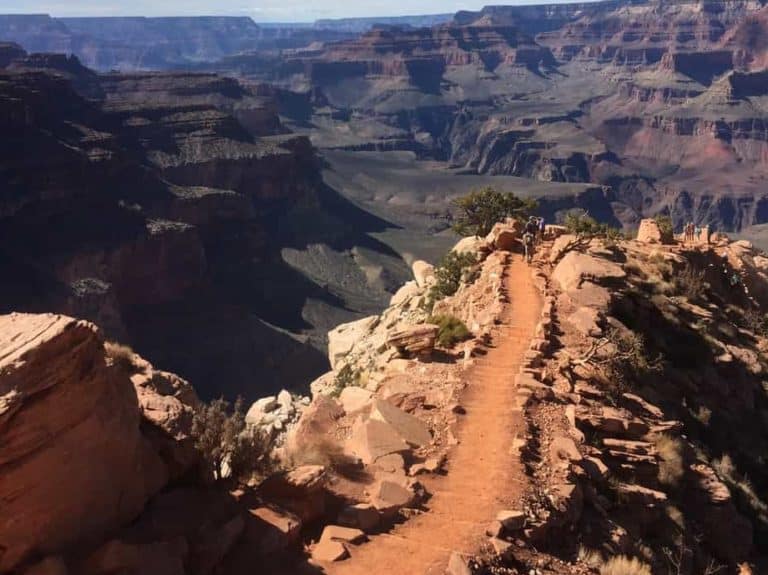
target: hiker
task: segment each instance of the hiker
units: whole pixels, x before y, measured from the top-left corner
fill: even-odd
[[[526,230],[522,237],[525,255],[526,262],[530,264],[533,258],[534,246],[535,235],[530,231],[526,228]]]
[[[538,232],[538,227],[537,220],[535,216],[530,216],[528,221],[525,226],[524,233],[530,233],[534,238]]]
[[[540,217],[538,221],[539,241],[543,243],[545,232],[545,221],[543,217]]]
[[[702,231],[702,228],[697,225],[696,224],[694,231],[694,238],[697,244],[698,242],[699,244]]]

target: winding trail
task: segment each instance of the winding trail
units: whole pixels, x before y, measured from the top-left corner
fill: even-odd
[[[484,530],[499,510],[516,506],[526,482],[521,463],[513,454],[514,438],[522,431],[523,422],[519,411],[515,411],[515,391],[514,381],[534,333],[541,309],[540,296],[532,282],[529,268],[518,255],[513,255],[503,280],[509,299],[494,337],[494,346],[466,375],[469,384],[461,401],[467,412],[460,420],[458,430],[459,443],[449,455],[447,474],[425,480],[424,484],[433,497],[427,502],[429,511],[408,521],[385,534],[374,536],[369,543],[351,549],[352,557],[343,562],[326,566],[324,572],[334,575],[443,575],[452,550],[472,555],[486,539]]]

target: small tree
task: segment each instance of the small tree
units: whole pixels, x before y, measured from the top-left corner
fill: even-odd
[[[220,480],[224,474],[224,464],[228,464],[232,478],[241,479],[258,471],[265,471],[272,466],[271,451],[271,442],[265,434],[246,425],[242,398],[237,399],[230,415],[230,404],[222,397],[206,405],[202,405],[194,415],[192,425],[192,435],[195,440],[195,446],[215,479]]]
[[[563,222],[569,232],[583,238],[602,237],[611,240],[620,240],[623,236],[621,230],[612,227],[604,223],[600,223],[585,212],[576,210],[567,213]]]
[[[475,191],[452,202],[458,211],[453,228],[455,232],[463,236],[486,236],[492,229],[495,224],[504,220],[508,217],[514,217],[522,219],[529,217],[537,208],[537,201],[530,199],[521,199],[510,192],[500,192],[492,187],[488,187]]]
[[[437,341],[440,346],[447,348],[451,348],[457,343],[464,341],[472,337],[471,333],[465,324],[459,318],[448,315],[438,315],[436,316],[431,316],[427,319],[427,323],[434,324],[439,327]]]
[[[455,252],[451,251],[443,258],[435,269],[435,284],[432,289],[437,297],[434,299],[441,299],[456,293],[468,272],[477,265],[477,258],[472,252]]]
[[[659,229],[663,243],[671,243],[674,238],[674,227],[672,219],[669,215],[657,215],[654,219]]]

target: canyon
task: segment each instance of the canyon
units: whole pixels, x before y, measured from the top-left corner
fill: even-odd
[[[606,0],[560,4],[490,7],[450,14],[265,25],[246,18],[60,18],[43,15],[0,15],[0,368],[0,572],[17,575],[206,574],[391,572],[461,575],[626,575],[709,574],[752,575],[768,570],[768,477],[766,473],[768,333],[768,237],[768,8],[762,0]],[[456,198],[486,186],[534,199],[545,222],[532,264],[521,258],[523,222],[501,218],[486,237],[455,236]],[[270,470],[241,481],[233,449],[210,472],[198,419],[219,397],[244,400],[242,440],[252,431],[266,446]],[[450,261],[465,261],[450,295],[438,290]],[[576,229],[572,215],[586,214],[613,228]],[[688,221],[705,230],[693,239],[676,235]]]

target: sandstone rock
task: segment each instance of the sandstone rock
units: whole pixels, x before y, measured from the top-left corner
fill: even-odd
[[[330,436],[338,421],[344,414],[343,409],[333,398],[323,395],[318,395],[304,411],[296,424],[289,432],[286,438],[286,452],[299,454],[315,448]]]
[[[549,261],[554,264],[558,261],[571,249],[577,244],[578,240],[577,236],[570,234],[566,234],[558,237],[553,243],[550,254]]]
[[[0,317],[0,464],[0,498],[3,502],[2,514],[10,521],[0,521],[0,572],[8,571],[31,555],[55,554],[80,541],[93,540],[135,518],[149,497],[163,487],[169,472],[140,429],[141,415],[135,389],[127,374],[117,366],[108,367],[99,333],[92,324],[57,315],[10,314]]]
[[[380,520],[380,516],[378,511],[373,505],[364,503],[351,505],[344,508],[337,519],[340,524],[347,527],[357,528],[365,532],[370,532],[378,527]]]
[[[264,499],[277,504],[299,517],[303,523],[309,523],[322,517],[326,509],[326,493],[325,489],[326,473],[325,468],[320,465],[305,465],[284,473],[276,474],[269,477],[259,486],[259,493]]]
[[[343,409],[346,414],[354,414],[364,409],[371,403],[373,395],[372,392],[357,386],[351,386],[343,389],[339,397],[339,401]]]
[[[646,435],[650,429],[648,425],[643,421],[633,417],[630,413],[609,407],[602,407],[599,411],[593,412],[582,410],[577,410],[577,423],[581,426],[585,426],[609,435],[619,435],[631,438],[640,438]]]
[[[373,491],[372,503],[377,510],[383,515],[387,517],[393,516],[399,509],[413,505],[416,499],[413,491],[406,485],[400,482],[389,480],[383,480],[378,482]]]
[[[434,270],[434,266],[421,260],[417,260],[412,265],[412,269],[415,280],[419,288],[425,288],[435,282]]]
[[[629,393],[621,394],[623,399],[632,406],[642,410],[645,414],[658,419],[663,418],[663,413],[660,408],[646,401],[637,395]]]
[[[450,250],[457,253],[463,253],[467,252],[477,254],[488,250],[487,242],[483,239],[475,236],[470,237],[466,237],[462,239]]]
[[[321,536],[321,540],[325,539],[329,539],[340,542],[358,545],[364,542],[368,539],[365,533],[360,529],[334,525],[327,525],[324,529]]]
[[[495,224],[491,231],[485,239],[485,242],[497,250],[512,251],[521,245],[518,240],[522,234],[522,224],[515,220],[509,219],[509,220]]]
[[[280,409],[289,409],[292,407],[293,401],[292,395],[287,390],[283,389],[278,393],[276,400],[278,405]]]
[[[145,361],[147,368],[145,372],[132,375],[131,380],[134,386],[143,418],[149,425],[144,425],[142,431],[155,450],[163,459],[169,471],[171,480],[180,477],[199,462],[199,454],[195,448],[191,432],[194,413],[201,403],[191,384],[172,373],[155,370]]]
[[[132,544],[117,540],[110,541],[89,556],[83,563],[77,572],[83,575],[110,575],[116,573],[122,573],[140,575],[185,575],[184,563],[188,550],[186,542],[182,537],[170,542],[142,544]]]
[[[255,401],[248,410],[245,417],[246,423],[253,425],[258,425],[263,419],[265,414],[270,413],[278,409],[279,405],[275,396],[268,396]]]
[[[376,459],[374,465],[376,469],[385,473],[404,476],[405,474],[405,461],[402,455],[398,453],[392,453]]]
[[[390,299],[389,307],[402,306],[411,299],[419,296],[422,292],[421,290],[415,281],[409,281],[401,286]]]
[[[661,230],[657,222],[653,219],[642,219],[639,226],[637,237],[637,241],[645,243],[664,243],[668,241],[672,238],[663,238]]]
[[[358,457],[366,464],[372,464],[378,459],[390,454],[408,451],[409,446],[394,427],[383,421],[371,419],[365,420],[358,418],[353,425],[351,436],[347,442],[346,451]]]
[[[399,353],[404,354],[427,355],[433,351],[435,344],[439,327],[432,324],[420,324],[395,330],[388,335],[386,344],[396,349]]]
[[[404,441],[413,446],[417,447],[427,445],[431,442],[432,438],[428,426],[418,418],[403,411],[386,401],[382,400],[375,400],[370,416],[371,420],[385,422],[391,426]]]
[[[512,547],[512,544],[497,537],[491,537],[489,542],[494,551],[497,556],[504,557],[509,553]]]
[[[550,460],[554,466],[568,467],[571,462],[581,462],[582,456],[574,441],[570,437],[560,436],[554,438],[550,445]]]
[[[705,494],[709,503],[717,505],[725,504],[731,501],[731,494],[727,486],[718,478],[713,469],[706,465],[702,464],[695,464],[690,466],[695,478],[697,488]]]
[[[566,319],[574,328],[582,334],[589,337],[600,337],[604,331],[598,326],[602,320],[601,314],[598,310],[591,307],[583,307],[577,309],[574,313],[569,315]]]
[[[355,344],[371,331],[375,327],[379,320],[378,316],[370,316],[359,320],[341,325],[332,330],[328,334],[328,355],[331,366],[334,370],[337,364],[351,351]]]
[[[347,550],[341,542],[329,539],[321,539],[312,549],[311,556],[314,561],[321,562],[333,562],[340,561],[349,557],[349,554]]]
[[[504,510],[497,513],[496,520],[500,522],[507,532],[514,532],[522,529],[525,527],[526,519],[526,514],[521,511]]]
[[[654,507],[662,506],[666,503],[667,497],[665,493],[638,485],[631,485],[622,483],[618,483],[614,487],[621,501],[631,505],[640,505]]]
[[[566,292],[578,289],[586,280],[600,284],[609,284],[625,278],[627,273],[618,264],[583,253],[572,251],[567,253],[557,265],[552,274],[552,279]]]
[[[472,575],[468,560],[461,554],[453,551],[449,559],[446,575]]]
[[[262,553],[267,554],[275,553],[284,551],[298,542],[301,528],[301,520],[293,514],[276,506],[270,507],[261,507],[249,510],[244,537],[245,542],[251,545],[255,545]]]

